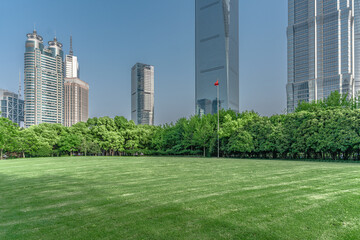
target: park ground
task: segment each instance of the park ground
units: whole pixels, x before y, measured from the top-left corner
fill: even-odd
[[[339,163],[303,162],[260,160],[221,159],[156,157],[69,157],[67,158],[49,158],[10,160],[0,161],[0,239],[205,239],[360,239],[360,164]]]

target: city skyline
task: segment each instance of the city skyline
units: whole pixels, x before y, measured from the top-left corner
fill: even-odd
[[[160,124],[177,120],[182,117],[187,117],[194,114],[195,91],[194,87],[195,75],[195,42],[195,28],[194,24],[195,10],[194,1],[185,1],[174,3],[153,1],[151,4],[145,1],[140,6],[129,1],[124,1],[120,4],[111,0],[107,6],[101,6],[97,2],[92,2],[78,13],[87,22],[86,26],[82,21],[74,21],[73,15],[83,6],[79,3],[74,3],[73,9],[64,14],[68,17],[63,22],[56,20],[52,22],[46,21],[51,16],[44,11],[39,11],[39,15],[30,15],[20,8],[20,18],[15,19],[6,13],[0,17],[0,25],[13,39],[8,48],[13,51],[19,47],[18,32],[29,32],[35,23],[38,31],[47,39],[53,38],[56,32],[57,38],[64,43],[64,51],[68,53],[69,45],[65,43],[71,34],[76,38],[76,50],[81,56],[84,77],[95,90],[90,93],[90,117],[111,116],[120,115],[130,119],[130,89],[128,69],[136,62],[149,62],[156,66],[157,72],[156,96],[155,101],[156,110],[155,124]],[[283,112],[286,106],[286,95],[283,87],[286,83],[286,13],[286,1],[271,4],[262,0],[262,8],[255,14],[250,15],[244,10],[257,5],[246,2],[240,2],[240,87],[240,111],[254,110],[263,115],[270,115]],[[15,54],[6,61],[8,68],[0,68],[3,73],[4,77],[0,79],[2,87],[15,92],[18,84],[14,84],[17,74],[12,70],[21,68],[21,61],[16,60],[19,54]],[[281,17],[275,16],[271,23],[252,21],[260,16],[262,19],[270,16],[267,10],[274,5]],[[140,38],[136,29],[146,21],[151,28],[145,29]],[[101,16],[107,14],[103,20],[92,21],[89,17],[98,11]],[[150,5],[156,9],[160,7],[158,12],[142,15]],[[10,2],[2,2],[3,9],[12,9],[16,6]],[[171,7],[175,7],[179,10],[174,14],[162,11]],[[134,10],[138,11],[130,21],[125,21],[128,15],[134,14]],[[24,1],[24,8],[34,8]],[[269,49],[269,54],[260,55],[265,49]],[[54,4],[50,4],[42,9],[50,9]],[[26,31],[23,21],[26,17],[27,24]],[[116,10],[121,11],[124,15],[115,14]],[[177,89],[174,93],[170,93],[171,88]],[[121,10],[126,6],[128,13]],[[275,27],[270,32],[269,25]],[[115,23],[120,27],[113,28]],[[11,76],[15,77],[11,84]],[[270,61],[273,57],[277,61]],[[255,69],[262,69],[261,73]],[[66,10],[66,6],[60,8]],[[259,88],[260,82],[263,87]],[[117,86],[112,88],[108,86]]]

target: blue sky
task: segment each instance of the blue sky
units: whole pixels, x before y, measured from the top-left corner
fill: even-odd
[[[130,118],[130,107],[131,67],[137,62],[147,63],[155,66],[155,123],[160,124],[177,120],[181,117],[193,115],[195,110],[194,103],[195,88],[194,43],[194,0],[80,0],[45,1],[37,0],[0,0],[0,44],[2,49],[0,56],[0,87],[17,92],[19,68],[23,73],[23,63],[24,45],[27,33],[32,32],[34,23],[39,34],[43,36],[45,43],[53,39],[56,33],[58,40],[64,44],[64,52],[69,53],[69,36],[73,36],[74,53],[79,59],[81,70],[81,79],[90,84],[90,117],[108,116],[112,117],[118,115]],[[263,115],[271,115],[283,112],[286,107],[286,46],[287,0],[240,0],[240,111],[253,110]]]

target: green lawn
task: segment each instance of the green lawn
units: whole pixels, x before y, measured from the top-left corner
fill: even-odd
[[[49,158],[0,161],[0,239],[200,239],[360,239],[360,164],[301,162],[254,160],[179,158],[152,158],[96,157],[90,158]]]

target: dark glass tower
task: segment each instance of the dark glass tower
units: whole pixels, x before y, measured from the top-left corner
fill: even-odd
[[[195,0],[196,14],[196,57],[196,78],[195,82],[196,114],[200,115],[217,112],[217,99],[217,91],[214,83],[219,79],[220,95],[220,108],[227,109],[231,109],[237,112],[239,111],[239,0]]]

